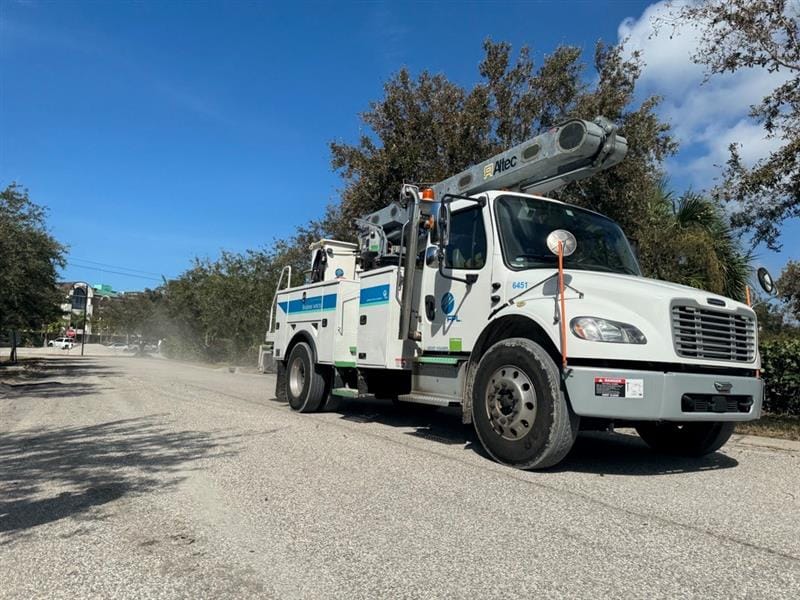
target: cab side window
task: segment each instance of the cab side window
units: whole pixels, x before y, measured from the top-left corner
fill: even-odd
[[[451,214],[449,242],[446,248],[446,266],[455,269],[480,269],[486,264],[487,242],[483,218],[483,212],[480,206],[475,206]]]

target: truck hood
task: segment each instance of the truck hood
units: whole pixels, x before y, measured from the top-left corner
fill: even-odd
[[[758,368],[757,352],[753,361],[706,360],[680,356],[672,339],[673,306],[686,306],[723,313],[743,315],[753,319],[755,328],[755,313],[746,305],[726,297],[690,287],[637,276],[591,271],[569,270],[565,272],[566,322],[578,316],[592,316],[630,324],[640,329],[647,339],[647,343],[640,345],[584,341],[568,331],[568,356],[595,359],[661,362],[751,368]],[[550,331],[556,347],[560,347],[560,334],[553,318],[554,302],[558,292],[556,278],[520,297],[515,309],[537,316],[538,323]],[[520,293],[507,287],[507,298]],[[547,275],[539,272],[540,277],[527,277],[531,280],[540,280]]]
[[[613,290],[615,294],[628,295],[632,298],[639,297],[669,299],[679,298],[692,299],[712,309],[726,308],[743,309],[752,312],[746,305],[726,297],[696,288],[655,279],[623,274],[586,271],[571,270],[565,272],[565,281],[569,280],[573,281],[572,285],[579,289],[579,284],[598,293],[607,293]],[[713,299],[713,303],[709,303],[709,299]],[[721,301],[724,305],[720,306]]]

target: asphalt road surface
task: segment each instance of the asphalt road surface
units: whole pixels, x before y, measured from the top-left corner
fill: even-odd
[[[513,598],[800,597],[800,444],[774,445],[760,438],[740,438],[701,461],[669,458],[651,453],[634,435],[582,434],[573,452],[559,467],[545,472],[521,472],[492,463],[453,412],[402,409],[385,402],[349,401],[337,412],[301,416],[273,398],[273,377],[229,372],[162,360],[118,356],[88,358],[56,356],[33,360],[23,372],[0,371],[0,593],[1,598]]]

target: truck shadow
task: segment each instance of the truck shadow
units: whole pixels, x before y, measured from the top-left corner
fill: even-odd
[[[685,457],[660,454],[652,451],[636,434],[593,432],[581,432],[572,450],[562,462],[549,470],[551,472],[577,472],[604,475],[626,475],[630,476],[643,475],[669,475],[726,469],[735,467],[739,464],[737,460],[721,452],[716,452],[703,457]]]
[[[654,453],[636,434],[592,432],[581,432],[571,451],[563,461],[554,467],[541,471],[542,473],[569,472],[591,473],[601,475],[624,475],[633,476],[672,475],[733,468],[738,465],[738,461],[720,451],[704,457],[691,458]],[[458,446],[492,460],[483,449],[471,425],[462,425],[460,408],[442,408],[437,410],[421,405],[394,405],[390,401],[376,400],[350,400],[342,402],[336,411],[342,419],[354,422],[372,422],[389,426],[414,429],[404,434],[451,446]]]
[[[34,527],[67,518],[102,519],[104,514],[93,509],[124,497],[169,489],[183,481],[191,470],[200,468],[197,462],[210,457],[219,458],[233,453],[233,436],[196,431],[182,431],[171,428],[167,415],[156,414],[147,416],[80,426],[50,428],[42,427],[0,433],[0,545],[7,543]]]

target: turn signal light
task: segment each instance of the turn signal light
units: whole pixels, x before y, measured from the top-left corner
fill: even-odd
[[[422,199],[426,201],[434,201],[435,198],[433,189],[429,188],[426,188],[422,190]]]

